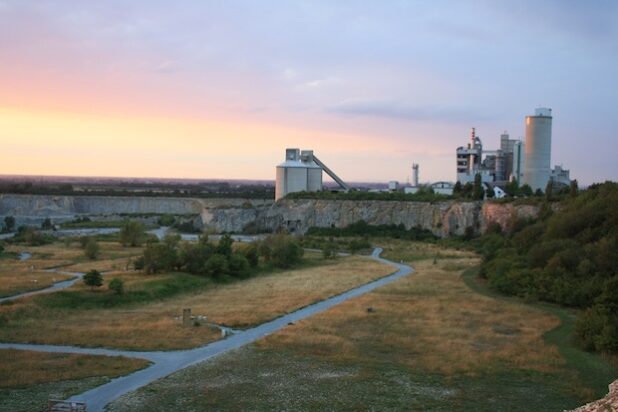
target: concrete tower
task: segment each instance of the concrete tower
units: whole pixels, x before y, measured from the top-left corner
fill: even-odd
[[[413,187],[418,187],[419,185],[419,165],[415,163],[413,163],[412,168],[413,172],[412,183]]]
[[[525,152],[523,179],[522,184],[528,184],[535,192],[538,188],[544,191],[551,175],[551,138],[552,120],[551,109],[547,108],[539,108],[535,110],[535,115],[526,117],[525,137],[524,154]]]

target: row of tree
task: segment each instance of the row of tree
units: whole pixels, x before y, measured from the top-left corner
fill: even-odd
[[[217,278],[227,275],[240,278],[248,277],[257,269],[261,260],[266,264],[281,268],[289,268],[295,266],[301,261],[304,251],[297,240],[290,236],[282,235],[273,235],[260,242],[234,247],[234,241],[229,235],[225,235],[216,243],[210,242],[207,236],[202,236],[197,243],[182,242],[178,235],[168,235],[161,241],[149,241],[146,245],[143,254],[135,263],[135,268],[149,274],[167,271],[182,271],[194,274],[211,276]]]

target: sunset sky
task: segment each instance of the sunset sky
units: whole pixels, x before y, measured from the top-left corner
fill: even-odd
[[[612,0],[460,1],[234,1],[52,1],[0,0],[0,174],[257,179],[274,179],[274,166],[283,160],[285,147],[311,149],[343,178],[350,181],[407,181],[412,162],[420,163],[421,181],[455,180],[455,147],[466,144],[470,127],[474,126],[487,148],[497,148],[500,133],[507,129],[514,138],[524,136],[524,117],[540,105],[554,109],[552,163],[571,169],[571,176],[585,183],[618,178],[618,2]]]

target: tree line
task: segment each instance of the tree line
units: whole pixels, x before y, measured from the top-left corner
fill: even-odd
[[[502,233],[500,227],[495,225],[488,228],[488,232],[475,242],[483,258],[480,275],[487,279],[490,287],[507,294],[517,295],[532,300],[536,299],[584,309],[577,321],[576,336],[583,347],[589,350],[618,353],[618,207],[618,184],[611,182],[593,185],[581,193],[573,190],[553,209],[548,202],[544,204],[538,219],[527,222],[517,221],[511,234]]]

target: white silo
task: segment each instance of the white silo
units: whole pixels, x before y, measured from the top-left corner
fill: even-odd
[[[547,108],[539,108],[535,110],[535,116],[526,116],[525,139],[524,151],[525,155],[524,164],[523,183],[529,185],[534,190],[540,189],[544,190],[550,178],[551,172],[551,138],[552,120],[551,109]]]
[[[304,191],[317,191],[322,190],[322,169],[313,159],[313,151],[303,151],[301,155],[300,149],[293,149],[286,149],[286,155],[285,162],[280,164],[276,168],[275,200],[285,197],[288,193]]]

